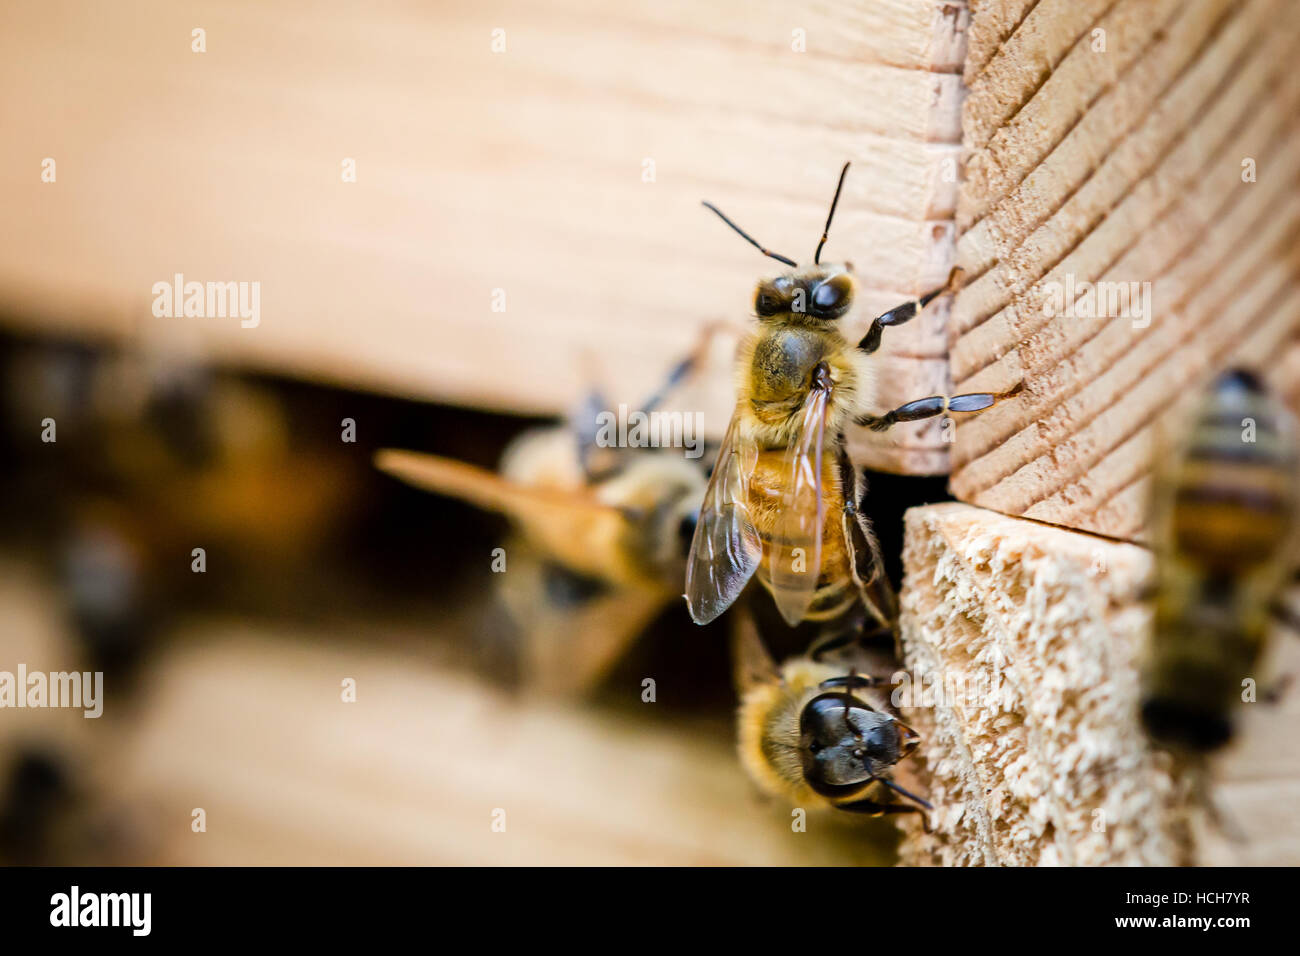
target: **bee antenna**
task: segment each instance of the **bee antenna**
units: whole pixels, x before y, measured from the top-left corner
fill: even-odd
[[[842,168],[837,186],[828,215],[822,236],[815,252],[814,265],[819,264],[821,251],[828,239],[829,229],[831,224],[850,163],[846,162]]]
[[[932,810],[933,808],[929,802],[911,793],[887,778],[881,777],[872,777],[871,779],[881,783],[890,789],[913,801],[927,810]]]
[[[736,232],[766,256],[773,258],[792,267],[797,267],[797,263],[786,257],[768,250],[743,230],[711,203],[707,201],[702,201],[703,205],[714,213]]]

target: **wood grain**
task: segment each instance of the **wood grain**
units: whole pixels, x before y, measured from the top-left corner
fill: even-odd
[[[800,260],[812,253],[841,163],[854,162],[827,255],[854,262],[867,289],[852,326],[942,283],[953,261],[966,7],[951,0],[841,0],[808,4],[637,2],[612,7],[589,0],[358,8],[343,3],[272,7],[244,0],[218,6],[139,0],[93,12],[74,2],[18,0],[0,14],[0,112],[11,147],[0,159],[7,228],[0,258],[0,317],[11,327],[186,350],[198,357],[386,393],[519,412],[566,411],[587,386],[591,355],[621,402],[640,400],[707,322],[746,320],[754,281],[772,267],[698,205],[708,197],[771,247]],[[179,272],[191,280],[261,282],[263,316],[255,329],[222,318],[160,319],[151,315],[152,285]],[[937,319],[896,330],[882,350],[886,401],[895,405],[928,393],[947,348],[940,304]],[[948,446],[927,430],[909,425],[885,442],[859,435],[853,444],[866,462],[895,470],[946,471]],[[723,344],[692,403],[720,436],[730,412],[729,356]],[[190,51],[194,27],[206,29],[207,53]],[[39,179],[45,156],[57,161],[56,183]],[[345,157],[356,160],[357,182],[341,182]],[[505,52],[490,50],[496,28],[505,30]],[[492,311],[496,289],[505,290],[505,312]],[[642,181],[646,160],[654,162],[654,182]]]
[[[1236,742],[1210,762],[1210,793],[1227,825],[1216,825],[1183,773],[1174,769],[1167,754],[1150,746],[1138,723],[1139,664],[1150,625],[1150,608],[1140,600],[1154,563],[1147,549],[953,503],[909,510],[907,515],[902,625],[908,672],[931,694],[903,712],[923,737],[921,751],[935,810],[930,834],[910,826],[904,863],[962,865],[1166,865],[1196,862],[1294,866],[1300,859],[1300,825],[1291,809],[1300,783],[1300,751],[1293,730],[1300,698],[1290,693],[1279,703],[1240,706]],[[1292,673],[1300,663],[1300,636],[1278,629],[1265,669],[1274,675]],[[1243,838],[1228,839],[1228,827]]]
[[[1232,364],[1255,364],[1286,392],[1297,388],[1295,363],[1282,361],[1299,336],[1300,208],[1294,199],[1300,172],[1300,85],[1290,65],[1300,47],[1300,8],[1272,0],[1121,3],[1098,13],[1094,27],[1105,30],[1105,53],[1092,48],[1093,29],[1040,30],[1016,42],[1047,3],[1036,5],[975,81],[1007,92],[971,93],[965,108],[966,142],[972,149],[958,207],[958,259],[967,279],[951,310],[950,372],[956,391],[1001,391],[1023,382],[1024,393],[957,427],[951,488],[959,499],[1008,513],[1135,540],[1145,535],[1145,473],[1165,413],[1210,375]],[[1070,283],[1150,283],[1148,322],[1111,311],[1059,313],[1049,297]],[[1026,58],[1050,71],[1036,86],[1028,68],[994,67],[1022,47]],[[1255,162],[1256,181],[1244,181],[1245,160]],[[975,8],[972,31],[990,5]]]

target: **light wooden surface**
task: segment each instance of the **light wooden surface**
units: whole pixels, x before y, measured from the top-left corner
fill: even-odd
[[[1294,394],[1300,387],[1300,286],[1300,204],[1296,198],[1300,169],[1300,83],[1292,66],[1300,46],[1300,6],[1273,0],[1125,0],[1082,3],[1044,0],[1024,14],[1025,3],[1008,0],[974,7],[964,126],[968,155],[958,211],[958,262],[967,272],[951,316],[951,374],[957,391],[1002,390],[1024,381],[1025,393],[957,427],[951,486],[957,498],[997,510],[1124,538],[1143,537],[1150,451],[1163,413],[1182,394],[1233,362],[1263,366],[1274,385]],[[1051,316],[1043,307],[1052,283],[1151,282],[1150,325],[1142,329],[1127,317]],[[1243,159],[1256,162],[1256,182],[1243,182]],[[1094,51],[1097,30],[1104,31],[1105,52]]]
[[[748,786],[727,736],[717,728],[572,705],[529,703],[411,656],[321,645],[319,633],[298,641],[264,633],[248,640],[221,625],[192,637],[196,645],[161,662],[141,719],[122,756],[115,792],[150,810],[159,859],[184,864],[722,865],[879,864],[889,859],[867,832],[823,816],[795,834],[786,808],[763,802]],[[195,805],[208,810],[208,832],[191,834],[188,816]],[[340,702],[340,680],[357,680],[357,703]],[[491,829],[496,810],[505,810],[505,832]]]
[[[789,807],[761,798],[741,770],[728,722],[656,710],[667,705],[640,702],[641,686],[627,687],[632,706],[624,709],[520,698],[482,682],[448,664],[456,654],[447,618],[437,639],[428,624],[331,621],[310,628],[234,618],[185,623],[151,660],[129,694],[108,674],[103,716],[93,720],[67,709],[0,710],[0,769],[21,748],[41,741],[70,768],[80,801],[58,861],[69,864],[280,865],[887,865],[895,859],[889,824],[829,813],[809,815],[804,833],[792,830]],[[23,561],[0,557],[0,670],[77,670],[85,667],[50,581]],[[662,698],[672,694],[672,673],[654,675]],[[206,810],[207,832],[191,830],[193,808]],[[343,703],[341,681],[356,680],[356,703]],[[505,832],[492,831],[493,810],[505,809]],[[104,845],[106,833],[117,835],[110,852]]]
[[[9,144],[0,159],[6,227],[0,248],[0,316],[11,326],[155,342],[225,361],[388,393],[522,412],[559,412],[571,406],[595,366],[617,401],[641,399],[707,322],[746,320],[754,281],[772,266],[699,206],[708,197],[773,249],[803,261],[813,253],[840,164],[854,162],[827,255],[855,262],[866,288],[847,334],[859,336],[872,316],[942,282],[953,261],[966,7],[955,0],[846,0],[810,3],[638,1],[613,8],[593,0],[417,5],[210,3],[138,0],[94,10],[67,0],[14,0],[0,14],[0,111]],[[945,302],[886,339],[886,401],[898,403],[941,391],[946,383]],[[262,318],[256,329],[222,318],[158,319],[151,316],[152,285],[181,272],[188,280],[261,282]],[[886,440],[857,436],[853,446],[867,463],[896,470],[946,472],[948,446],[933,423],[902,427]],[[722,342],[702,392],[682,399],[706,411],[705,428],[720,436],[731,408],[729,353]],[[206,29],[206,53],[191,52],[192,29]],[[57,162],[57,182],[40,182],[45,157]],[[343,159],[356,159],[356,183],[342,182]],[[505,312],[491,310],[496,289],[505,290]],[[504,30],[505,52],[490,49],[497,28]],[[642,182],[646,159],[654,162],[654,182]]]
[[[1237,741],[1211,762],[1211,796],[1228,824],[1216,827],[1190,793],[1187,777],[1171,771],[1169,757],[1149,745],[1137,719],[1139,662],[1150,625],[1150,609],[1139,600],[1153,564],[1147,549],[953,503],[910,510],[907,519],[902,623],[908,670],[927,687],[948,689],[952,695],[905,709],[905,719],[923,735],[921,751],[935,808],[932,834],[913,830],[904,848],[904,863],[962,865],[1167,865],[1183,863],[1300,864],[1300,820],[1293,811],[1300,793],[1300,750],[1294,731],[1300,696],[1290,692],[1277,704],[1258,703],[1237,708]],[[1300,668],[1300,636],[1278,629],[1265,670],[1280,676]]]

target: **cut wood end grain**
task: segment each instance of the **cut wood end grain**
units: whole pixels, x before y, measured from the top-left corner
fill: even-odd
[[[1300,788],[1300,752],[1286,728],[1296,703],[1242,714],[1239,742],[1210,766],[1216,803],[1249,838],[1233,846],[1192,799],[1186,776],[1173,774],[1169,756],[1150,747],[1138,724],[1138,668],[1151,615],[1139,598],[1152,571],[1152,554],[1143,548],[952,503],[913,509],[907,514],[901,623],[906,663],[917,695],[902,714],[923,736],[921,752],[934,810],[930,834],[908,823],[903,863],[935,865],[1171,865],[1205,861],[1295,862],[1300,856],[1300,823],[1273,806]],[[1280,641],[1279,653],[1300,659],[1300,642]]]

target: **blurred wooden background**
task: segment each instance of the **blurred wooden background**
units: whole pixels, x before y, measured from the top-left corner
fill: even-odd
[[[813,252],[841,163],[854,162],[827,255],[855,262],[866,285],[850,335],[877,313],[943,282],[952,263],[965,5],[947,0],[862,0],[827,3],[550,2],[319,4],[134,0],[109,7],[54,0],[15,0],[0,12],[0,119],[11,147],[0,158],[6,225],[0,257],[0,311],[7,323],[83,335],[143,338],[230,362],[395,394],[518,412],[567,410],[595,368],[616,400],[637,401],[709,321],[745,322],[754,281],[773,266],[699,207],[707,197],[771,247],[803,261]],[[190,280],[261,282],[262,322],[253,330],[221,318],[157,319],[151,315],[152,285],[180,272]],[[944,390],[946,302],[886,341],[887,399],[893,404]],[[892,470],[946,473],[948,447],[930,422],[901,428],[887,439],[855,439],[862,460]],[[721,343],[702,392],[689,399],[719,436],[731,411],[729,352]],[[56,160],[57,182],[40,181],[46,157]],[[206,53],[191,52],[194,28],[205,29]],[[356,183],[342,182],[344,159],[355,159]],[[505,292],[505,312],[492,311],[497,289]],[[494,30],[503,30],[504,51],[493,53]]]
[[[448,614],[436,644],[424,627],[380,617],[306,626],[222,616],[190,620],[126,693],[117,675],[108,675],[103,717],[85,720],[80,709],[6,710],[0,722],[0,767],[31,747],[55,755],[70,771],[72,786],[41,813],[56,836],[43,862],[157,865],[886,865],[894,860],[894,833],[888,823],[828,812],[809,816],[804,831],[793,830],[790,808],[761,798],[740,769],[727,723],[673,710],[675,675],[657,672],[660,703],[642,703],[640,686],[628,687],[624,708],[539,700],[492,686],[449,662],[449,650],[476,640],[471,625]],[[85,664],[63,616],[59,596],[31,569],[6,557],[0,564],[0,604],[11,627],[0,646],[0,669],[26,660],[32,669],[78,670]],[[356,702],[342,701],[343,679],[355,680]],[[192,829],[194,808],[205,810],[206,831]],[[497,809],[505,811],[505,832],[491,829]]]

